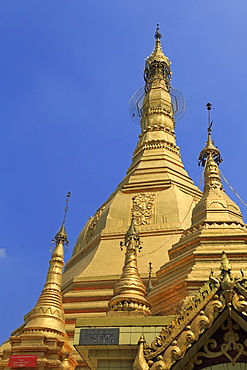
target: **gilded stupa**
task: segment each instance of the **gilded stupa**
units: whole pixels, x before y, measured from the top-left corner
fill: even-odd
[[[146,61],[144,73],[145,87],[145,94],[142,106],[141,129],[137,146],[133,154],[132,162],[125,177],[107,201],[100,206],[94,216],[90,218],[82,230],[75,245],[72,258],[67,262],[63,278],[64,307],[66,314],[67,329],[71,337],[73,337],[75,319],[84,316],[92,316],[95,312],[104,316],[108,309],[108,302],[112,295],[114,285],[118,280],[123,266],[121,252],[118,247],[119,243],[123,238],[130,224],[133,210],[134,223],[145,248],[145,253],[141,252],[138,257],[138,268],[141,278],[148,279],[148,265],[151,259],[154,272],[163,264],[168,261],[168,251],[180,238],[184,230],[189,227],[193,207],[200,198],[201,193],[188,175],[181,159],[180,150],[176,143],[174,112],[170,92],[171,69],[169,59],[164,53],[161,46],[161,35],[158,26],[155,35],[155,48]],[[132,207],[132,197],[135,201]]]
[[[210,121],[207,141],[199,156],[199,163],[204,167],[204,188],[203,193],[196,187],[184,168],[176,141],[174,111],[171,94],[171,76],[170,61],[161,48],[161,35],[158,26],[155,35],[155,48],[146,61],[144,73],[144,96],[141,109],[141,132],[127,174],[117,188],[88,221],[79,235],[71,257],[62,273],[64,262],[64,249],[68,241],[64,221],[55,238],[55,244],[44,288],[36,305],[25,317],[25,321],[2,347],[0,355],[0,369],[7,370],[12,354],[36,356],[38,369],[49,369],[72,370],[76,366],[78,370],[137,370],[180,369],[189,370],[210,369],[215,365],[215,370],[222,369],[218,365],[224,363],[234,366],[239,362],[237,369],[246,369],[247,357],[247,280],[241,268],[246,270],[247,254],[247,229],[239,208],[224,191],[220,175],[219,165],[222,160],[220,152],[213,142]],[[213,273],[220,267],[221,272],[218,277]],[[151,282],[151,269],[157,274]],[[202,366],[200,356],[205,358]],[[211,103],[206,106],[211,111]]]

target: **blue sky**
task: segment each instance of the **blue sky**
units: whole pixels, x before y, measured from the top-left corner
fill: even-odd
[[[50,257],[49,249],[51,241],[62,221],[66,192],[71,191],[67,227],[70,243],[66,258],[70,257],[77,237],[84,224],[115,189],[124,176],[131,161],[132,153],[136,145],[139,127],[131,121],[128,111],[128,101],[132,95],[143,83],[144,58],[153,50],[156,22],[160,22],[163,50],[172,62],[172,86],[183,92],[187,103],[187,113],[177,124],[177,140],[186,169],[198,186],[202,171],[197,165],[197,157],[206,140],[207,116],[205,105],[209,100],[213,105],[213,137],[224,159],[220,169],[236,191],[247,203],[246,182],[246,134],[247,106],[246,102],[247,62],[247,0],[230,1],[224,0],[193,1],[189,0],[106,0],[102,1],[68,0],[1,0],[0,5],[0,111],[1,133],[0,137],[1,173],[0,191],[1,203],[0,211],[1,229],[0,261],[1,297],[3,301],[0,306],[1,327],[0,342],[8,338],[11,332],[23,322],[23,317],[35,304],[44,283]],[[246,222],[247,216],[246,209],[224,183],[225,190],[241,207]]]

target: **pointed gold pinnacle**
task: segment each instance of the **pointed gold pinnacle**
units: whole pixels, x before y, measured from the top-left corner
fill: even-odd
[[[198,161],[198,165],[202,165],[204,167],[208,158],[211,157],[215,162],[218,166],[223,160],[221,156],[219,150],[214,144],[214,140],[213,142],[211,134],[212,132],[212,127],[213,121],[211,121],[210,116],[210,112],[212,108],[212,104],[207,102],[206,106],[208,111],[208,138],[207,142],[205,146],[202,150],[199,156]]]
[[[151,306],[145,297],[146,295],[146,289],[139,275],[137,265],[137,250],[141,250],[141,244],[139,235],[135,227],[133,213],[132,216],[130,226],[127,232],[126,232],[124,241],[120,245],[121,249],[126,248],[125,261],[121,277],[114,287],[113,297],[108,304],[110,311],[120,311],[131,314],[149,315]]]
[[[35,306],[28,317],[27,322],[23,330],[25,332],[32,330],[43,330],[55,332],[66,336],[65,326],[65,322],[61,291],[62,275],[64,263],[64,250],[68,243],[65,227],[65,218],[68,208],[68,198],[70,197],[70,193],[68,193],[66,199],[66,204],[65,213],[61,228],[59,230],[54,239],[55,246],[50,263],[44,288]]]

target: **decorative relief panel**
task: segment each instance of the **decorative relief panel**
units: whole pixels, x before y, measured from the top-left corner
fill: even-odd
[[[91,221],[89,225],[88,229],[86,233],[86,243],[87,243],[91,240],[94,235],[97,224],[98,221],[105,208],[106,207],[101,207],[103,208],[98,209],[94,216],[95,217],[91,217]]]
[[[145,193],[139,193],[134,197],[133,204],[133,213],[135,225],[139,226],[142,225],[149,225],[152,217],[153,216],[153,212],[155,197],[155,193],[147,192]]]

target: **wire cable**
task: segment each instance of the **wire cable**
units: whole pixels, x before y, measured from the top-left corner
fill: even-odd
[[[241,202],[247,207],[247,205],[235,190],[230,184],[227,180],[226,178],[220,170],[220,173],[224,180],[227,184],[229,187],[234,193]]]

